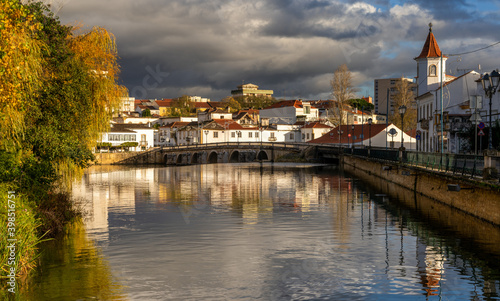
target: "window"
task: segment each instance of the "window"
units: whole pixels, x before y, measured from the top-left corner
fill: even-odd
[[[432,65],[430,66],[429,67],[429,76],[436,76],[437,72],[437,70],[436,65]]]
[[[231,137],[234,138],[235,138],[235,132],[231,132]]]
[[[275,138],[275,133],[273,132],[271,132],[270,135],[271,138]]]
[[[294,138],[294,134],[292,133],[290,133],[289,138],[291,140],[295,139]]]
[[[251,132],[249,132],[248,135],[249,138],[252,138],[253,137],[253,133]]]
[[[255,132],[255,138],[259,138],[259,132]]]
[[[221,115],[219,119],[224,119],[224,115]]]
[[[307,140],[309,140],[310,136],[308,132],[307,135]]]
[[[303,141],[305,138],[305,134],[303,132],[302,137]]]
[[[218,133],[219,132],[215,131],[213,133],[213,138],[218,138]]]
[[[304,106],[304,114],[310,114],[310,106]]]
[[[241,131],[237,131],[238,137],[239,138],[243,137],[242,136],[242,132]]]
[[[146,140],[146,134],[141,134],[141,141],[145,142]]]

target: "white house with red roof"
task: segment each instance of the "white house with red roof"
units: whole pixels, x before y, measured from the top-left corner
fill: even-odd
[[[332,127],[331,126],[315,121],[317,122],[306,122],[300,130],[301,136],[301,141],[303,142],[307,142],[311,140],[313,140],[320,137],[324,135],[332,129]]]
[[[322,136],[316,139],[308,141],[310,143],[324,143],[341,145],[345,147],[366,147],[370,146],[373,147],[397,149],[401,147],[401,142],[407,150],[416,150],[416,142],[415,138],[401,131],[398,127],[393,124],[389,124],[386,128],[386,124],[372,124],[371,126],[362,124],[364,125],[344,125],[332,129]],[[401,136],[403,136],[403,141],[401,140]]]
[[[441,51],[432,30],[432,25],[430,24],[429,33],[419,56],[413,59],[417,62],[417,122],[417,134],[420,138],[418,145],[418,151],[435,152],[442,151],[456,153],[463,152],[467,146],[458,134],[471,126],[469,121],[471,114],[470,103],[474,96],[479,93],[476,81],[480,78],[480,74],[474,71],[468,72],[458,77],[449,76],[445,74],[447,57]]]
[[[260,118],[268,118],[271,125],[272,124],[294,124],[298,121],[315,121],[319,119],[319,110],[309,104],[311,103],[300,100],[284,100],[276,103],[264,109],[260,110]]]

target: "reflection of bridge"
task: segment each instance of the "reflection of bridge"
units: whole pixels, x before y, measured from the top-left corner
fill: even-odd
[[[198,164],[221,163],[230,163],[260,161],[269,161],[273,162],[277,158],[292,154],[300,155],[309,152],[312,158],[336,159],[339,150],[337,146],[329,145],[315,145],[308,143],[277,143],[243,142],[239,143],[229,142],[227,143],[215,143],[165,147],[155,148],[124,160],[120,164],[158,164],[177,165]]]

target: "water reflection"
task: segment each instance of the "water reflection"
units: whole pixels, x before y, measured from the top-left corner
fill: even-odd
[[[41,263],[35,275],[22,284],[20,291],[16,297],[20,300],[35,300],[39,301],[48,300],[127,300],[123,293],[123,288],[117,279],[112,276],[109,265],[93,242],[87,238],[87,234],[81,222],[74,222],[63,236],[43,244],[43,250],[40,261]]]
[[[87,173],[80,185],[75,185],[75,194],[86,201],[88,212],[86,226],[90,237],[98,242],[109,261],[112,271],[126,287],[127,298],[133,300],[203,300],[240,299],[287,300],[294,299],[379,300],[408,298],[418,299],[498,299],[500,288],[498,267],[495,263],[500,249],[499,230],[445,210],[441,212],[434,203],[419,200],[417,209],[411,197],[393,187],[377,187],[376,183],[368,184],[328,166],[285,164],[264,165],[252,164],[206,165],[160,168],[97,167]],[[488,231],[488,238],[475,234],[474,228]],[[459,225],[453,222],[459,217]]]

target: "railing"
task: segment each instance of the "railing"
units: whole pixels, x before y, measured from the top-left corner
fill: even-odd
[[[311,146],[313,146],[309,143],[299,143],[301,142],[293,143],[285,143],[281,142],[277,143],[269,142],[225,142],[221,143],[213,143],[193,144],[189,145],[167,146],[163,146],[159,149],[166,151],[179,151],[184,150],[203,149],[212,148],[210,149],[231,148],[261,148],[259,147],[268,148],[273,148],[292,149],[301,150]]]
[[[484,163],[484,156],[457,154],[445,154],[435,153],[413,152],[408,151],[406,154],[406,159],[402,161],[411,165],[419,166],[439,171],[450,172],[454,174],[467,175],[471,177],[483,175]]]

